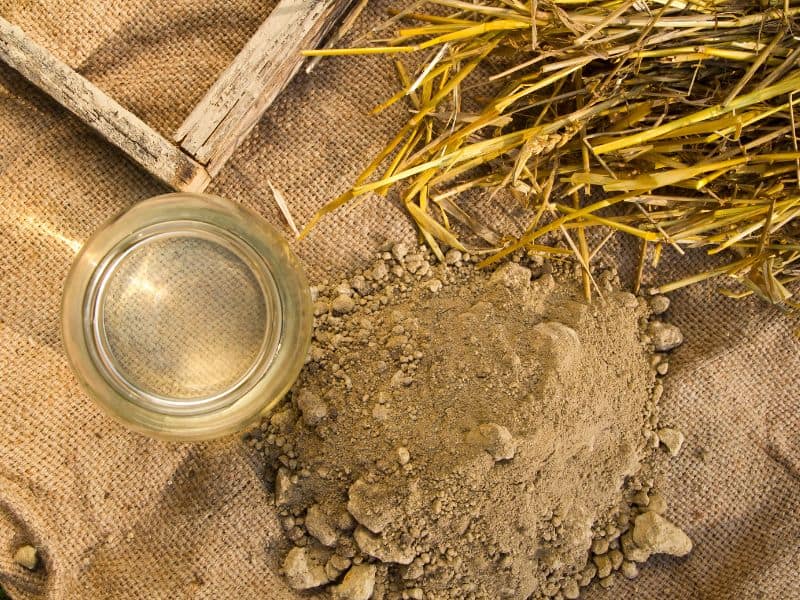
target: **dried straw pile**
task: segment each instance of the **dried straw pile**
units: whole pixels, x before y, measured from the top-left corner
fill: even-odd
[[[725,266],[659,287],[660,293],[724,273],[737,280],[727,294],[741,296],[755,293],[773,303],[796,308],[791,285],[800,279],[800,166],[795,105],[800,101],[800,42],[796,36],[800,2],[741,0],[428,0],[392,16],[362,47],[308,52],[329,55],[387,53],[394,57],[402,88],[375,111],[401,101],[408,101],[412,116],[348,191],[324,207],[308,227],[332,210],[371,191],[383,194],[399,183],[402,201],[434,252],[441,257],[440,243],[463,248],[450,220],[458,221],[486,242],[486,266],[523,247],[549,253],[574,254],[585,268],[585,290],[591,290],[590,260],[598,248],[587,243],[586,229],[606,228],[601,244],[618,232],[638,237],[642,245],[639,279],[647,261],[657,265],[663,247],[704,247],[709,254],[725,253]],[[511,238],[492,231],[466,210],[460,195],[472,188],[507,188],[532,211],[532,219],[522,236]],[[408,52],[424,58],[416,72],[410,73],[402,59]],[[559,231],[559,243],[542,246],[543,237]],[[598,187],[606,193],[598,202]]]

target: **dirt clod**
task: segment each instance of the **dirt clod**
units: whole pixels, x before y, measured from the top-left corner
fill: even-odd
[[[650,325],[650,333],[653,339],[653,343],[656,351],[660,352],[664,352],[672,350],[682,344],[684,340],[682,332],[676,326],[658,321],[653,321]]]
[[[26,569],[30,570],[34,570],[37,568],[39,560],[38,553],[35,547],[28,545],[22,545],[15,552],[13,558],[16,563]]]
[[[355,302],[351,296],[341,294],[331,302],[331,310],[336,315],[340,315],[350,313],[355,307]]]
[[[296,397],[297,404],[306,425],[313,426],[317,424],[327,416],[328,410],[326,403],[316,394],[308,390],[302,390]]]
[[[309,534],[316,538],[319,542],[325,546],[331,547],[335,545],[337,540],[338,535],[336,530],[331,524],[327,515],[325,515],[319,505],[314,505],[308,509],[305,519],[305,526]]]
[[[516,446],[508,429],[495,423],[485,423],[470,431],[466,437],[467,442],[475,445],[486,451],[495,461],[508,460],[512,459],[516,451]]]
[[[657,513],[649,511],[636,517],[632,534],[633,542],[640,548],[652,554],[667,554],[677,556],[684,556],[692,550],[692,543],[689,537],[679,528]]]
[[[403,565],[411,564],[416,556],[414,549],[407,546],[403,547],[400,543],[369,531],[366,527],[358,526],[355,531],[354,538],[356,543],[362,552],[385,563],[393,563]]]
[[[324,567],[315,560],[306,548],[294,547],[287,555],[283,564],[284,573],[291,587],[297,590],[303,590],[318,587],[328,582],[329,580]]]
[[[678,430],[671,428],[663,428],[658,430],[658,436],[660,441],[665,447],[672,457],[676,457],[680,452],[685,440],[683,433]]]
[[[374,590],[376,569],[375,565],[367,565],[364,564],[352,566],[344,577],[342,583],[331,588],[331,596],[332,600],[369,600],[372,596]]]
[[[664,313],[669,309],[670,304],[670,300],[667,296],[659,295],[655,295],[650,300],[650,304],[653,315],[660,315]]]
[[[638,568],[635,562],[627,561],[622,562],[621,570],[622,574],[628,579],[635,579],[639,573]]]

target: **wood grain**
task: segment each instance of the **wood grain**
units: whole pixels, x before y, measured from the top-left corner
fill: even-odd
[[[317,46],[330,29],[349,8],[354,0],[281,0],[270,15],[234,60],[222,74],[176,132],[175,139],[181,147],[206,167],[211,176],[215,176],[233,152],[258,121],[264,112],[299,69],[303,60],[299,50]]]
[[[201,191],[208,185],[210,178],[205,168],[90,82],[34,42],[19,28],[0,17],[0,58],[115,145],[150,173],[174,189],[189,191]]]

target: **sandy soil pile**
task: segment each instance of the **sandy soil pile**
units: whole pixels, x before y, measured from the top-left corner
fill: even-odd
[[[658,428],[658,403],[669,350],[683,342],[680,331],[652,316],[668,309],[666,297],[647,301],[620,290],[612,269],[595,274],[604,297],[587,305],[570,268],[553,266],[533,257],[506,264],[490,274],[475,270],[470,257],[451,250],[445,264],[432,264],[426,252],[398,244],[386,250],[370,269],[342,283],[316,287],[314,340],[308,362],[290,398],[250,437],[250,444],[266,455],[268,481],[291,547],[282,559],[285,576],[295,589],[327,588],[335,599],[575,598],[594,578],[609,587],[616,576],[636,577],[638,564],[657,552],[684,555],[692,549],[689,538],[662,516],[666,508],[647,473],[646,459],[661,443],[677,454],[683,439],[678,431]]]

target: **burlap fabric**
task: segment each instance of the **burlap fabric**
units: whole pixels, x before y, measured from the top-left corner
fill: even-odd
[[[282,540],[268,490],[262,486],[257,464],[236,437],[200,445],[167,444],[129,433],[99,412],[80,391],[65,361],[59,337],[59,306],[62,284],[76,248],[106,219],[144,198],[167,191],[7,67],[0,65],[0,490],[0,584],[15,598],[295,598],[276,572]],[[611,591],[591,590],[589,597],[652,598],[800,598],[800,342],[791,333],[800,323],[754,301],[735,302],[717,295],[713,283],[674,294],[671,319],[682,328],[688,341],[674,357],[664,399],[664,421],[685,431],[688,441],[680,459],[660,462],[669,513],[695,540],[695,550],[687,559],[652,559],[635,582],[619,581]],[[272,5],[248,0],[110,1],[0,0],[0,13],[168,136],[269,12]],[[268,178],[285,193],[296,220],[303,223],[326,199],[343,190],[398,124],[399,112],[370,117],[367,110],[387,96],[395,82],[388,62],[380,58],[324,61],[311,76],[301,75],[277,101],[209,190],[251,207],[280,227],[285,227],[269,193]],[[413,230],[396,206],[373,198],[326,220],[307,240],[295,246],[314,280],[363,264],[385,238],[413,238]],[[41,549],[45,567],[31,574],[12,563],[13,548],[26,541]],[[385,6],[375,5],[362,19],[360,27],[376,22]],[[670,274],[689,268],[684,262]]]

